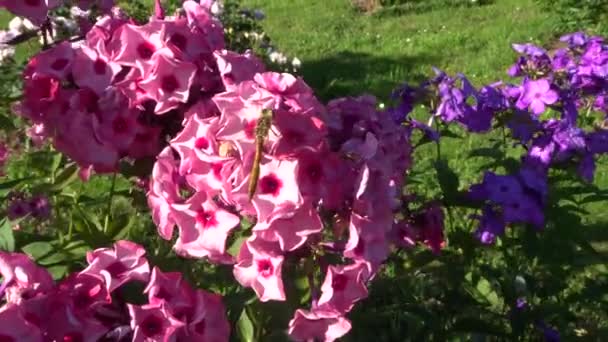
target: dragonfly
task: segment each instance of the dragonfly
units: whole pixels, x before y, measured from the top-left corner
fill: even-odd
[[[263,153],[264,143],[269,133],[271,127],[273,112],[269,109],[264,109],[261,114],[261,116],[256,123],[255,132],[255,142],[256,148],[250,178],[248,189],[248,195],[249,201],[251,201],[256,191],[260,173],[260,166]]]

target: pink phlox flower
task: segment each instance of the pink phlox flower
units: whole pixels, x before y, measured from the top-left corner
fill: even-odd
[[[134,331],[133,342],[159,342],[174,341],[176,337],[176,331],[180,328],[184,326],[184,323],[175,318],[168,310],[165,304],[150,304],[139,306],[131,304],[127,304],[128,309],[131,317],[131,326]]]
[[[343,316],[336,312],[312,311],[307,311],[299,308],[295,313],[294,317],[289,323],[288,334],[291,339],[298,342],[304,342],[312,340],[317,340],[325,342],[332,342],[346,335],[351,329],[351,322]]]
[[[130,281],[135,281],[148,282],[150,270],[148,262],[145,257],[145,250],[142,246],[126,240],[122,240],[115,243],[113,248],[101,248],[87,253],[87,261],[90,265],[79,274],[94,276],[104,280],[107,290],[111,292]]]
[[[237,263],[234,267],[233,272],[236,279],[242,286],[250,287],[254,290],[260,301],[265,302],[271,300],[283,301],[286,299],[282,277],[282,266],[284,259],[280,252],[278,244],[266,242],[260,239],[254,235],[242,245],[237,259]]]
[[[199,192],[190,197],[184,204],[173,204],[172,207],[175,220],[179,228],[180,234],[175,246],[176,251],[180,254],[200,258],[205,257],[220,258],[226,254],[226,241],[230,233],[240,222],[239,217],[219,207],[209,195],[204,192]]]
[[[163,53],[156,53],[151,61],[152,65],[144,74],[143,80],[138,85],[149,94],[151,98],[157,102],[155,109],[156,114],[162,114],[177,107],[180,103],[184,103],[188,100],[189,92],[196,74],[196,66],[188,62],[179,61]]]
[[[278,242],[282,251],[286,252],[295,250],[305,244],[310,236],[320,233],[323,229],[323,225],[317,212],[310,202],[306,202],[297,209],[290,205],[281,212],[286,212],[277,214],[278,218],[263,222],[259,222],[252,228],[256,235],[267,241]]]
[[[334,310],[341,313],[348,313],[353,307],[356,302],[367,297],[368,293],[367,288],[365,284],[367,280],[368,271],[367,264],[359,263],[343,266],[329,266],[326,276],[321,288],[322,294],[317,303],[318,309],[332,311]]]

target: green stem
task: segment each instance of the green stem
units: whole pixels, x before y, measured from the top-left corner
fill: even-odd
[[[109,219],[111,214],[112,205],[115,189],[116,184],[117,174],[115,171],[112,176],[112,178],[110,192],[107,205],[106,213],[104,225],[104,233],[107,233],[109,223]]]

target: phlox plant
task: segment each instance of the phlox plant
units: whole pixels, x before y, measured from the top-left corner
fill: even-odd
[[[475,251],[515,244],[516,239],[540,239],[550,228],[554,173],[573,171],[584,183],[593,181],[597,159],[608,151],[608,133],[596,113],[606,112],[608,49],[601,38],[578,33],[563,37],[564,48],[550,52],[529,44],[512,46],[521,55],[508,72],[513,79],[476,88],[462,75],[451,76],[437,69],[429,81],[396,89],[388,106],[381,106],[373,96],[345,97],[321,103],[303,79],[289,73],[273,71],[254,51],[242,48],[253,25],[227,29],[223,21],[234,22],[236,4],[187,0],[170,13],[160,0],[155,1],[153,15],[135,20],[110,1],[4,1],[0,6],[31,21],[34,27],[5,42],[9,46],[40,35],[42,50],[26,62],[21,73],[22,93],[14,99],[0,148],[0,167],[6,167],[12,179],[0,184],[0,195],[8,203],[0,231],[1,304],[0,341],[200,341],[257,340],[329,341],[361,338],[356,329],[365,329],[366,320],[356,320],[376,281],[381,282],[404,260],[417,263],[421,255],[432,261],[452,257],[453,272],[475,263]],[[517,290],[499,292],[479,269],[470,267],[459,277],[474,288],[455,288],[449,293],[505,324],[477,320],[469,330],[461,316],[448,317],[441,331],[425,333],[424,329],[398,329],[398,334],[443,339],[451,329],[506,338],[542,336],[549,341],[560,337],[542,303],[553,299],[529,289],[524,276],[514,275]],[[477,135],[495,131],[503,138],[488,152],[495,160],[480,176],[481,181],[461,189],[457,175],[441,154],[441,143],[454,129]],[[435,168],[442,193],[432,196],[414,191],[416,152],[428,142],[436,146]],[[74,33],[58,37],[50,18],[74,4],[80,19]],[[9,157],[38,148],[20,164],[11,165]],[[111,179],[109,193],[100,193],[98,180],[106,175]],[[413,113],[422,103],[428,111],[423,121]],[[239,14],[249,19],[260,15],[248,10]],[[437,295],[432,304],[441,307],[445,297]],[[405,265],[404,275],[420,276]],[[467,220],[454,219],[460,212]]]

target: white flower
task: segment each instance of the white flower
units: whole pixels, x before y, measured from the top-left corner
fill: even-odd
[[[72,34],[76,33],[78,29],[78,25],[75,20],[69,19],[65,17],[61,16],[58,16],[53,19],[54,23],[63,28],[69,33]]]
[[[70,14],[72,18],[85,18],[89,17],[90,13],[90,11],[89,10],[85,11],[80,8],[77,6],[72,6],[70,9]]]
[[[0,31],[0,64],[3,64],[6,59],[9,58],[13,57],[15,53],[15,47],[13,46],[1,43],[1,42],[5,42],[12,39],[13,38],[18,34],[13,31]]]
[[[296,57],[294,57],[291,64],[292,64],[292,65],[295,69],[299,69],[301,66],[301,61]]]
[[[27,19],[18,17],[14,17],[9,23],[9,30],[12,31],[17,32],[18,34],[23,32],[37,29],[38,27],[32,23],[32,22]]]
[[[220,16],[223,12],[224,9],[222,4],[218,1],[216,1],[211,5],[210,9],[211,13],[215,16]]]
[[[287,58],[283,53],[276,51],[274,51],[270,53],[269,56],[271,62],[279,64],[283,64],[287,63]]]

